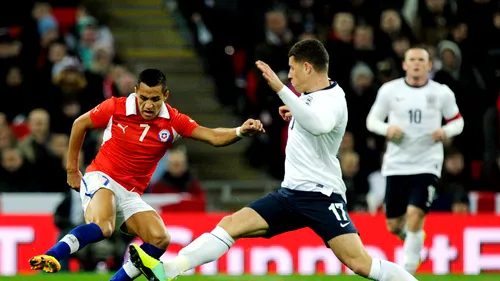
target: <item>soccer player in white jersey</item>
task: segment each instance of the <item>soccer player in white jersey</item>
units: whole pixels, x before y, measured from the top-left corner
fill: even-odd
[[[387,177],[385,199],[385,208],[388,230],[392,233],[398,235],[404,242],[404,268],[413,275],[420,263],[420,252],[423,247],[425,236],[423,229],[424,218],[434,199],[436,185],[440,176],[444,157],[442,140],[456,136],[462,132],[464,123],[455,100],[454,94],[447,86],[428,79],[428,74],[432,66],[428,53],[424,48],[417,47],[409,49],[406,53],[403,66],[407,76],[386,83],[379,89],[377,97],[367,118],[366,124],[369,131],[387,137],[388,143],[382,166],[382,174]],[[446,121],[446,125],[442,126],[443,117]],[[388,123],[384,122],[388,116]]]
[[[129,247],[132,261],[146,276],[149,280],[171,280],[187,270],[220,258],[234,244],[236,239],[247,237],[270,237],[286,232],[306,227],[310,227],[325,243],[343,263],[357,274],[374,280],[389,281],[417,280],[397,264],[370,257],[362,244],[356,229],[346,210],[345,192],[346,188],[342,180],[339,162],[336,156],[347,125],[348,116],[344,92],[337,83],[329,80],[328,73],[329,56],[322,43],[312,38],[295,43],[288,54],[290,69],[288,76],[296,90],[303,93],[299,98],[282,83],[273,70],[262,61],[255,62],[269,85],[283,101],[286,107],[280,107],[280,114],[285,119],[291,118],[286,150],[285,175],[280,189],[251,203],[237,212],[222,219],[215,229],[202,235],[180,251],[178,256],[164,263],[147,255],[141,248],[134,244]]]

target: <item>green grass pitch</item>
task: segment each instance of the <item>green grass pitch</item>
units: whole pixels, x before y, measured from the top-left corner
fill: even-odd
[[[182,281],[325,281],[329,280],[336,281],[360,281],[365,279],[355,276],[338,275],[334,276],[316,275],[310,276],[300,276],[296,275],[288,276],[269,275],[263,276],[252,276],[248,275],[244,276],[228,276],[224,275],[208,276],[192,275],[194,276],[182,276],[175,280]],[[20,275],[16,276],[0,276],[0,281],[90,281],[108,281],[111,275],[103,274],[84,273],[66,274],[59,274]],[[475,276],[453,275],[418,275],[417,278],[420,281],[500,281],[500,274],[498,275],[481,275]],[[146,279],[142,277],[135,280],[142,281],[146,281]]]

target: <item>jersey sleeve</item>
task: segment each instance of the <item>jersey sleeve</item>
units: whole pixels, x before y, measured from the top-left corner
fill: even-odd
[[[453,92],[448,86],[444,85],[442,85],[443,91],[442,109],[442,114],[445,120],[449,121],[459,117],[460,113],[459,110],[454,93]]]
[[[379,90],[375,101],[367,117],[366,124],[368,130],[379,135],[385,136],[389,125],[384,122],[387,117],[389,113],[390,107],[390,101],[389,92],[387,88],[387,85],[383,85]]]
[[[278,93],[278,95],[289,108],[294,119],[307,131],[313,135],[318,135],[325,134],[334,129],[334,128],[341,119],[346,110],[340,105],[334,101],[335,98],[331,97],[319,98],[315,97],[314,100],[309,100],[305,102],[295,95],[288,87],[284,86]],[[331,106],[335,106],[334,110]],[[335,118],[340,115],[340,118]]]
[[[113,97],[106,100],[105,101],[98,105],[90,111],[90,117],[95,128],[105,128],[109,122],[110,118],[113,116],[115,108],[115,98]]]
[[[387,88],[387,86],[382,86],[379,90],[375,101],[373,105],[371,110],[375,117],[381,121],[384,121],[387,117],[390,110],[390,101],[389,92]]]
[[[173,127],[179,136],[179,137],[186,138],[190,137],[192,132],[195,128],[199,126],[193,119],[186,115],[178,112],[177,110],[173,109],[172,108],[173,114]]]

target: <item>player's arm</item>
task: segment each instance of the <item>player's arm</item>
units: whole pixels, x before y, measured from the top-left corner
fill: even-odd
[[[69,172],[79,172],[79,156],[82,145],[87,131],[95,127],[94,126],[90,117],[90,112],[87,112],[76,119],[73,124],[71,131],[68,150],[66,170]]]
[[[197,126],[192,132],[190,137],[194,139],[202,141],[210,144],[216,147],[221,147],[230,145],[245,137],[249,136],[253,136],[256,132],[265,132],[262,124],[259,120],[249,119],[241,126],[236,128],[209,128],[201,126]]]
[[[388,93],[387,92],[386,87],[382,86],[379,90],[375,101],[371,108],[366,120],[366,126],[369,131],[382,136],[387,136],[387,132],[389,127],[389,124],[385,122],[386,117],[387,118],[390,106],[389,105]]]
[[[447,138],[450,138],[460,134],[463,130],[464,126],[464,121],[460,113],[454,94],[448,86],[442,85],[444,89],[445,93],[443,102],[442,113],[443,116],[446,121],[446,123],[442,128]]]
[[[79,157],[81,148],[87,131],[96,128],[105,128],[114,112],[114,98],[111,98],[100,104],[90,111],[78,117],[74,122],[71,131],[68,150],[66,168],[67,172],[79,172]]]
[[[284,86],[278,93],[278,95],[291,112],[294,119],[308,132],[316,136],[328,133],[333,130],[342,115],[344,109],[341,108],[339,104],[332,99],[328,101],[314,101],[309,105],[305,103],[290,90],[287,86]],[[339,107],[332,109],[332,107]]]
[[[236,142],[242,138],[237,135],[237,131],[236,128],[209,128],[201,126],[197,126],[193,131],[191,135],[191,138],[202,141],[206,143],[210,144],[216,147],[220,147],[227,146]]]
[[[258,132],[264,132],[262,124],[259,120],[248,119],[242,126],[235,128],[209,128],[199,125],[192,119],[186,115],[179,113],[176,110],[171,113],[175,116],[173,120],[174,124],[174,128],[180,137],[196,139],[212,145],[216,147],[221,147],[230,145],[247,136],[251,136]]]

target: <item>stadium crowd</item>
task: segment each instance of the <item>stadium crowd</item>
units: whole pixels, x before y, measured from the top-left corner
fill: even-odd
[[[366,117],[382,83],[403,76],[401,61],[407,48],[417,43],[426,44],[434,64],[430,78],[447,85],[453,90],[465,122],[464,133],[446,143],[446,157],[435,210],[467,210],[467,192],[471,190],[500,191],[499,117],[500,107],[500,46],[497,39],[500,34],[500,2],[493,0],[418,0],[395,1],[339,0],[209,1],[177,1],[177,6],[189,24],[197,50],[205,63],[206,71],[214,80],[216,87],[215,99],[243,118],[254,117],[264,121],[268,134],[255,139],[245,155],[253,166],[264,169],[275,178],[282,179],[287,125],[278,114],[279,98],[274,95],[254,67],[254,60],[264,60],[287,82],[288,62],[287,51],[298,39],[315,37],[323,41],[330,54],[330,75],[346,92],[349,108],[349,125],[339,156],[348,190],[351,210],[375,210],[380,207],[384,194],[384,179],[380,174],[380,162],[386,141],[368,132],[365,125]],[[133,88],[136,79],[116,55],[113,36],[101,11],[74,1],[37,1],[31,6],[21,5],[0,23],[1,96],[0,111],[0,192],[67,192],[64,159],[72,122],[79,115],[111,96],[127,96]],[[83,168],[92,160],[101,142],[102,135],[96,133],[84,142]],[[50,4],[76,7],[73,14],[54,12]],[[197,193],[201,190],[196,180],[184,174],[185,182],[195,182]],[[187,167],[185,156],[179,156],[183,165]],[[156,181],[169,181],[168,176],[160,177]]]
[[[499,46],[496,39],[500,34],[500,2],[492,0],[436,0],[376,1],[354,0],[333,1],[313,0],[266,1],[200,1],[196,4],[179,1],[179,8],[189,21],[199,53],[205,58],[207,72],[213,77],[216,84],[216,97],[224,105],[233,107],[242,117],[253,116],[261,119],[268,128],[268,134],[255,140],[247,154],[254,167],[264,167],[274,178],[281,179],[283,174],[284,150],[288,125],[280,117],[277,109],[281,101],[269,88],[254,66],[256,60],[266,61],[287,83],[288,62],[287,51],[297,40],[314,37],[323,41],[330,55],[329,75],[346,91],[349,109],[349,125],[339,156],[348,190],[351,210],[374,210],[381,206],[384,194],[385,180],[380,174],[380,164],[386,141],[372,134],[366,129],[365,120],[381,84],[403,76],[401,62],[406,50],[413,45],[425,45],[434,63],[429,77],[435,81],[448,85],[455,94],[459,108],[465,121],[465,129],[461,135],[446,143],[446,156],[442,179],[433,209],[447,211],[467,211],[467,192],[471,190],[499,191],[499,168],[498,99],[500,80]]]
[[[11,14],[2,18],[2,30],[0,38],[0,52],[2,80],[0,85],[2,100],[0,107],[0,150],[2,157],[2,167],[0,171],[0,191],[53,192],[64,192],[68,190],[63,162],[68,144],[68,139],[74,119],[108,97],[128,95],[135,82],[135,77],[123,66],[115,55],[114,37],[105,23],[106,16],[98,12],[99,19],[91,13],[92,6],[79,5],[74,1],[65,2],[63,7],[52,8],[50,2],[38,1],[28,5],[19,5],[10,10]],[[90,136],[85,144],[83,161],[87,164],[94,156],[98,148],[100,135]]]

